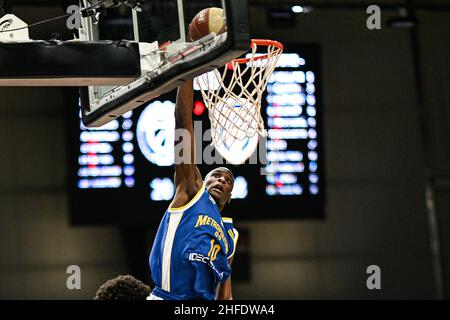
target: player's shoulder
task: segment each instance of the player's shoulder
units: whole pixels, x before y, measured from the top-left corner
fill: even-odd
[[[229,217],[222,217],[222,219],[223,223],[229,226],[231,225],[232,227],[233,223],[233,219]]]
[[[227,235],[229,240],[231,250],[229,250],[227,257],[230,258],[234,255],[237,244],[239,238],[239,234],[238,229],[234,228],[233,219],[228,217],[222,217],[223,224]]]
[[[231,231],[235,230],[234,227],[233,219],[229,217],[222,217],[221,219],[226,230],[233,230]]]
[[[189,195],[183,191],[177,190],[175,197],[168,209],[169,212],[181,212],[181,211],[185,212],[192,208],[195,209],[204,205],[204,201],[201,200],[205,198],[204,196],[206,188],[204,184],[199,188],[194,195]]]
[[[204,212],[210,216],[216,218],[216,219],[220,219],[220,212],[219,212],[217,204],[214,199],[211,195],[206,188],[206,186],[204,182],[203,187],[202,195],[198,202],[198,206],[200,210]]]
[[[237,242],[237,237],[238,239],[239,234],[238,230],[234,227],[233,220],[232,218],[228,217],[222,217],[223,224],[225,229],[228,234],[233,240],[235,242]]]

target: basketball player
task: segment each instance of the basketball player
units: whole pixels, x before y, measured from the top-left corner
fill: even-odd
[[[175,168],[175,195],[161,222],[154,241],[149,261],[155,287],[148,300],[184,300],[199,299],[212,300],[216,299],[225,300],[232,300],[231,277],[231,265],[238,237],[238,233],[233,227],[232,219],[221,217],[221,213],[226,204],[230,202],[234,181],[233,173],[228,169],[223,167],[217,168],[208,173],[203,181],[200,173],[194,162],[195,149],[192,117],[193,103],[193,87],[192,80],[188,80],[178,88],[175,112],[176,129],[186,129],[190,134],[190,141],[179,140],[176,144],[191,145],[188,149],[190,161],[177,161]],[[174,156],[185,160],[182,153]]]

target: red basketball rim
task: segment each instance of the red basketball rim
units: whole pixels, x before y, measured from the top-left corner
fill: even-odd
[[[251,42],[251,47],[258,46],[268,46],[266,47],[272,46],[277,47],[280,52],[284,50],[284,46],[283,44],[279,42],[274,40],[260,39],[252,39]],[[262,55],[250,58],[244,58],[236,59],[231,62],[232,63],[240,64],[247,63],[251,60],[256,61],[260,60],[267,59],[269,58],[269,54],[264,54]]]

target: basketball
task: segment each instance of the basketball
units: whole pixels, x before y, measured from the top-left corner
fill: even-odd
[[[193,19],[189,26],[189,37],[191,41],[195,41],[211,33],[219,34],[226,31],[226,25],[225,21],[224,12],[221,8],[212,7],[204,9],[197,14]]]

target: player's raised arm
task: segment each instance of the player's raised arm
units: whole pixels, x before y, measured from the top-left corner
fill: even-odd
[[[178,87],[175,111],[176,130],[178,130],[175,135],[175,178],[176,194],[172,206],[178,207],[186,204],[198,191],[201,187],[202,183],[202,178],[195,164],[194,158],[195,152],[195,142],[193,128],[192,112],[193,106],[193,80],[188,80]]]

